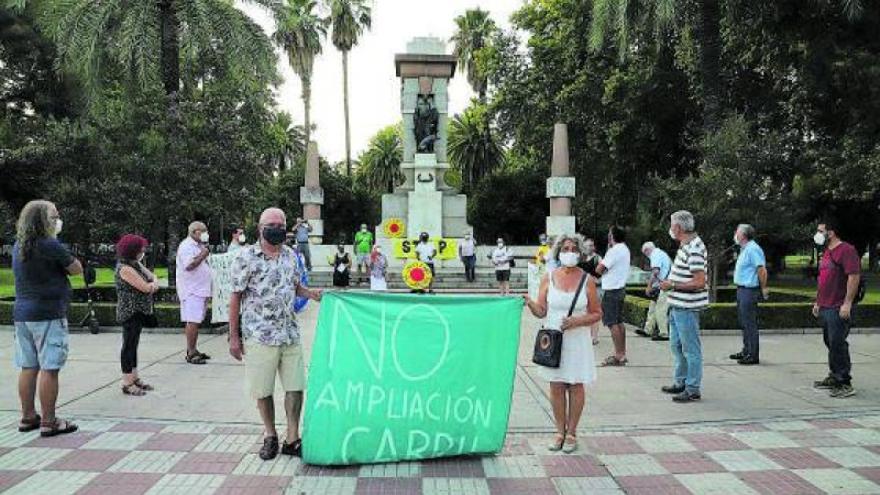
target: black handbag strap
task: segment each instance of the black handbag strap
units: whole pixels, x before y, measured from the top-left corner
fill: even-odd
[[[567,317],[571,317],[572,315],[578,299],[588,275],[585,271],[579,283],[573,298]]]

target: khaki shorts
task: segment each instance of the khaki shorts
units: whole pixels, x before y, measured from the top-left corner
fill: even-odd
[[[244,346],[244,358],[246,379],[248,390],[252,398],[257,399],[267,398],[274,394],[276,374],[279,374],[284,392],[304,391],[305,375],[302,349],[300,345],[287,345],[273,346],[265,345],[252,341],[245,341]]]

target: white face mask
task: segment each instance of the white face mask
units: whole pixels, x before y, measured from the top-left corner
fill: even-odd
[[[734,233],[733,240],[734,244],[739,244],[740,242],[737,235],[735,234]]]
[[[137,261],[141,263],[145,256],[145,253],[140,253],[137,257]]]
[[[576,266],[579,260],[579,256],[578,253],[572,252],[563,252],[559,254],[559,259],[561,264],[566,267],[572,267]]]
[[[62,230],[63,225],[63,221],[60,219],[56,219],[55,224],[55,235],[59,234]]]
[[[501,248],[504,246],[504,243],[500,241],[498,243],[497,241],[497,245],[500,249]]]
[[[376,252],[377,254],[381,254],[382,252],[381,248],[376,248]]]
[[[238,237],[238,241],[240,244],[244,244],[246,242],[246,238],[245,234],[240,234]]]
[[[200,236],[200,241],[203,243],[208,243],[210,238],[209,233],[205,232],[203,232]]]
[[[668,232],[669,236],[674,240],[676,240],[677,239],[675,234],[671,227]]]
[[[813,237],[814,243],[818,245],[819,246],[823,246],[827,243],[827,239],[826,235],[821,232],[817,232]]]

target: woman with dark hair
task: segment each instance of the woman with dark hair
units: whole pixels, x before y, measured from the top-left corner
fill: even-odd
[[[117,293],[117,321],[123,326],[123,340],[121,352],[122,384],[122,392],[127,395],[141,396],[154,389],[139,378],[137,371],[137,354],[141,331],[146,320],[153,315],[153,294],[159,290],[158,278],[144,266],[142,262],[148,242],[145,238],[131,234],[126,234],[118,242],[116,248],[118,261],[115,273],[115,282]]]
[[[332,258],[331,264],[334,268],[333,275],[333,286],[339,288],[345,288],[349,287],[350,279],[350,270],[352,262],[349,254],[345,252],[345,247],[341,242],[338,246],[338,251]]]

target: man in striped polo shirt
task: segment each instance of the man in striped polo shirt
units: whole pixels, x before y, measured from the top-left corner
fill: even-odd
[[[699,333],[699,321],[700,311],[706,308],[709,303],[706,272],[707,250],[699,235],[695,232],[694,216],[689,211],[681,210],[672,214],[669,235],[680,244],[669,278],[661,283],[661,289],[668,291],[670,344],[674,359],[673,386],[664,386],[660,389],[666,393],[673,394],[673,401],[682,403],[697,401],[701,399],[702,359],[702,348]]]

